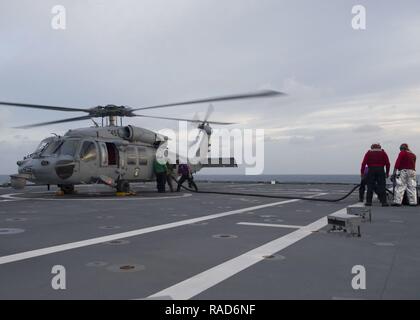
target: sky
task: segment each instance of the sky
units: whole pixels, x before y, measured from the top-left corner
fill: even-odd
[[[0,0],[0,101],[9,101],[82,108],[111,104],[139,107],[182,100],[267,89],[281,90],[289,95],[282,98],[221,103],[216,103],[212,119],[239,123],[229,128],[265,129],[264,174],[357,174],[363,156],[372,143],[380,142],[394,162],[400,143],[408,143],[414,152],[420,153],[420,2],[416,0],[395,1],[387,0],[289,0],[136,0],[109,1],[103,0],[41,0],[36,2],[29,0]],[[68,129],[91,126],[90,120],[26,130],[12,128],[21,125],[78,116],[80,114],[14,108],[0,105],[0,174],[16,173],[16,161],[35,149],[41,139],[53,133],[64,134]],[[207,104],[146,111],[149,115],[171,116],[191,118],[205,113]],[[154,130],[178,127],[174,122],[136,118],[124,122]],[[364,5],[367,13],[367,30],[354,30],[351,25],[353,5]],[[66,10],[66,30],[56,30],[51,27],[52,7],[62,4]],[[243,173],[242,169],[223,171],[225,173]]]

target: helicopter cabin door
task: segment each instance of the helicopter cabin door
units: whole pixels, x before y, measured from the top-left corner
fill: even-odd
[[[154,151],[155,150],[149,147],[139,146],[137,148],[138,161],[138,165],[140,169],[141,175],[144,180],[152,180],[154,175],[153,168]]]
[[[84,140],[81,144],[79,155],[80,163],[79,161],[80,168],[79,172],[80,176],[80,180],[85,183],[90,183],[93,181],[95,181],[98,175],[99,159],[99,154],[97,144],[95,141],[88,140]]]
[[[108,177],[114,180],[118,180],[120,173],[119,166],[120,168],[120,158],[119,151],[117,147],[114,143],[104,142],[98,142],[99,146],[100,160],[100,165],[98,171],[98,176]]]
[[[132,145],[128,145],[126,149],[126,162],[127,166],[126,171],[126,178],[131,181],[141,180],[140,179],[140,169],[138,168],[137,157],[137,148]]]
[[[135,146],[136,145],[131,145],[126,148],[126,155],[127,171],[126,176],[129,180],[134,181],[144,181],[150,179],[149,174],[148,166],[149,162],[148,161],[145,147]]]

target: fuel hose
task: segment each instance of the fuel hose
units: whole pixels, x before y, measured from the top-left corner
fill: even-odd
[[[204,191],[196,190],[186,187],[183,185],[180,186],[185,190],[193,193],[204,194],[226,195],[237,196],[246,196],[264,198],[279,199],[302,200],[306,201],[325,202],[336,203],[344,200],[351,196],[354,192],[360,188],[360,184],[355,185],[353,184],[351,189],[348,193],[341,197],[334,199],[317,198],[305,197],[292,196],[280,195],[271,195],[255,193],[246,193],[232,192],[210,191]],[[172,176],[171,177],[177,185],[179,185],[177,180]],[[387,192],[391,193],[393,192],[387,189]]]

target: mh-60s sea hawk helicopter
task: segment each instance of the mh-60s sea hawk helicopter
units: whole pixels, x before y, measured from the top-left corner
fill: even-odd
[[[250,93],[193,100],[139,108],[111,105],[94,107],[89,109],[73,108],[6,102],[0,102],[1,105],[17,107],[70,112],[84,112],[88,115],[23,126],[18,128],[31,128],[55,124],[98,118],[102,119],[102,127],[95,123],[94,127],[69,130],[64,136],[54,136],[44,139],[33,153],[18,162],[18,174],[11,175],[11,184],[13,188],[23,189],[28,181],[40,185],[56,185],[66,194],[74,193],[74,185],[101,183],[116,188],[118,192],[130,192],[130,182],[145,182],[154,180],[153,163],[157,156],[157,152],[167,145],[168,138],[150,130],[130,125],[122,126],[122,117],[139,117],[191,122],[196,123],[205,143],[199,143],[199,149],[205,150],[201,154],[207,155],[210,147],[211,125],[230,125],[234,123],[208,121],[213,109],[209,108],[204,120],[195,120],[145,115],[134,112],[154,109],[196,104],[257,98],[265,98],[283,95],[283,93],[270,90]],[[193,171],[197,172],[204,167],[228,167],[236,166],[234,159],[230,159],[227,166],[222,158],[217,161],[207,161],[193,165]],[[173,164],[175,168],[180,162],[188,163],[188,159],[181,160],[177,154],[177,163]]]

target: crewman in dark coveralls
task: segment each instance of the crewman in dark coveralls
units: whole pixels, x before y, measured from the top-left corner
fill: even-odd
[[[375,190],[375,185],[379,199],[384,207],[390,206],[387,202],[386,191],[386,179],[389,178],[390,168],[390,163],[389,158],[385,151],[382,148],[380,144],[373,144],[370,149],[366,154],[363,160],[361,168],[361,176],[364,177],[366,165],[368,167],[367,182],[367,193],[366,206],[372,206],[373,193]]]
[[[174,192],[174,190],[173,186],[172,181],[174,178],[174,167],[176,167],[168,162],[166,164],[166,170],[167,168],[166,175],[166,181],[169,187],[171,192]]]
[[[186,164],[180,164],[178,168],[178,174],[182,175],[181,176],[180,180],[178,182],[177,192],[180,192],[181,187],[184,182],[188,180],[189,188],[194,188],[196,192],[197,191],[198,191],[197,185],[194,182],[190,166]]]
[[[363,203],[364,201],[366,190],[367,185],[368,167],[366,167],[364,172],[364,176],[362,176],[359,189],[359,202]],[[374,193],[378,194],[377,193],[377,186],[375,185],[374,189]]]

